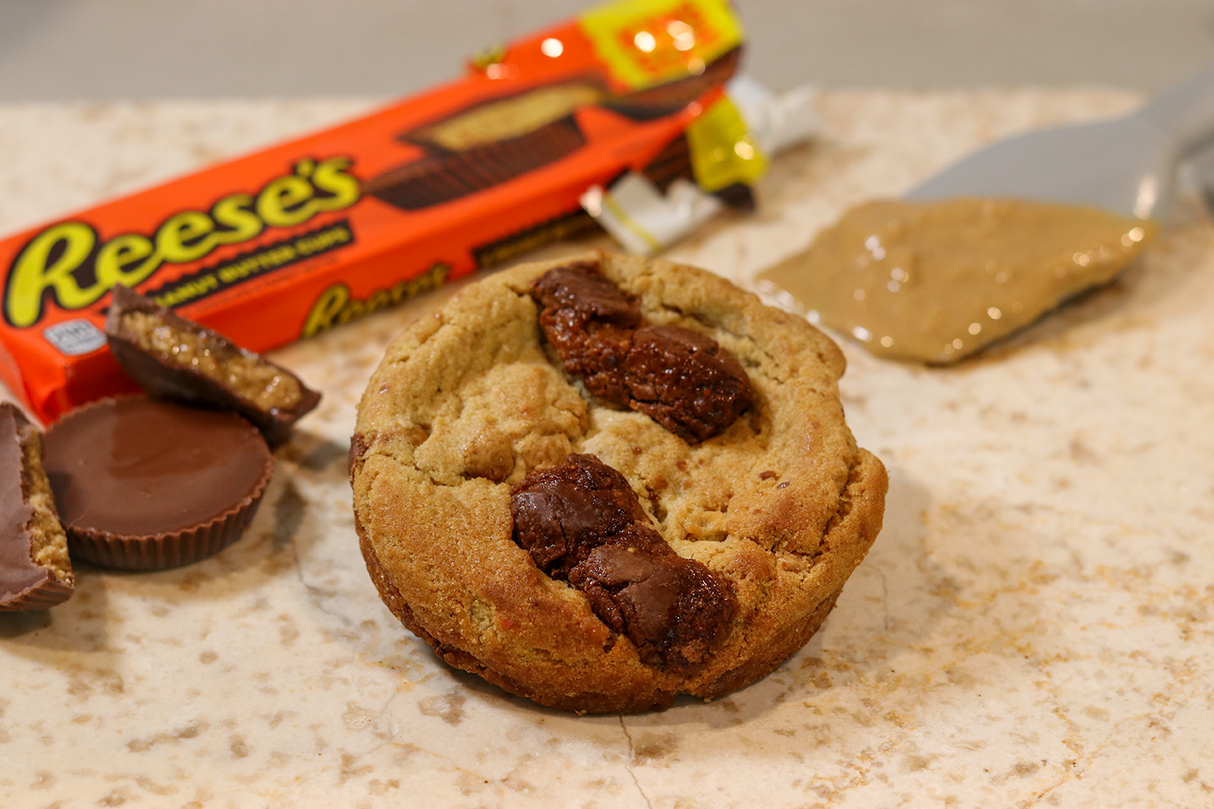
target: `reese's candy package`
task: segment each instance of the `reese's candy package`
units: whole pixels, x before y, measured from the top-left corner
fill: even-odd
[[[579,201],[587,188],[607,188],[624,175],[642,173],[659,186],[681,176],[722,195],[753,180],[764,164],[758,151],[733,148],[746,131],[722,87],[736,70],[744,34],[726,0],[627,0],[611,3],[477,57],[462,78],[342,125],[250,154],[9,237],[1,242],[0,378],[46,423],[79,404],[134,389],[107,349],[104,324],[114,285],[128,287],[258,353],[384,308],[594,223]]]

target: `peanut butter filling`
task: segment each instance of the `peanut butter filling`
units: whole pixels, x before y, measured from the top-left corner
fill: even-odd
[[[1125,218],[1097,208],[1009,199],[959,198],[927,203],[881,199],[850,209],[838,223],[820,233],[808,250],[759,275],[794,296],[811,319],[852,336],[877,356],[934,364],[952,363],[1022,328],[1084,289],[1111,281],[1153,237],[1156,229],[1151,222]]]
[[[31,542],[30,557],[34,564],[51,571],[56,580],[71,584],[74,579],[64,530],[59,521],[51,489],[42,464],[41,435],[32,428],[22,448],[25,467],[27,471],[24,482],[28,488],[27,499],[33,513],[31,521],[27,526]]]
[[[208,338],[204,335],[171,327],[153,312],[129,311],[123,315],[124,330],[139,343],[143,350],[155,353],[168,362],[197,371],[219,382],[259,408],[270,410],[289,410],[300,402],[301,392],[297,380],[255,357]]]

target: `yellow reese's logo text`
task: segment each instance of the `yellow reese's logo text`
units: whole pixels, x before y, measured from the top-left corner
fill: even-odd
[[[311,337],[331,328],[399,304],[418,295],[436,289],[444,283],[451,273],[451,266],[444,262],[438,262],[416,277],[398,282],[388,288],[376,290],[365,299],[353,298],[349,287],[342,283],[336,283],[325,289],[314,303],[305,320],[301,337]]]
[[[100,244],[95,228],[81,221],[70,221],[53,225],[38,233],[25,245],[9,270],[3,301],[4,320],[18,328],[31,327],[41,319],[47,291],[62,309],[77,310],[94,303],[117,283],[132,287],[150,276],[165,263],[182,264],[200,260],[222,245],[237,244],[257,237],[268,227],[292,227],[303,223],[320,213],[348,208],[360,198],[359,181],[347,172],[353,161],[345,156],[316,161],[307,159],[296,162],[292,173],[270,180],[256,195],[240,192],[220,198],[208,211],[186,210],[167,217],[150,236],[139,233],[122,233]]]

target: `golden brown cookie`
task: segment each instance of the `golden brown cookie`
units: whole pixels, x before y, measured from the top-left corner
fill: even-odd
[[[350,452],[356,526],[370,575],[389,609],[446,662],[541,704],[581,712],[633,712],[669,706],[678,693],[717,698],[767,675],[813,636],[880,530],[887,482],[882,463],[857,446],[844,420],[836,386],[845,364],[838,347],[802,319],[772,308],[710,272],[663,261],[597,253],[581,257],[638,304],[640,317],[617,318],[585,343],[610,356],[616,344],[657,330],[674,352],[650,351],[638,364],[629,353],[619,366],[641,370],[624,381],[624,398],[593,394],[545,336],[533,283],[566,261],[521,265],[468,287],[441,311],[414,324],[390,345],[361,402]],[[727,371],[736,360],[749,379],[749,399],[735,420],[714,432],[663,427],[667,409],[645,406],[655,378],[654,357],[712,354]],[[519,497],[537,497],[558,515],[538,522],[558,526],[556,541],[528,539],[533,523]],[[595,547],[578,545],[586,531],[601,536]],[[566,497],[592,505],[561,508]],[[563,474],[577,485],[548,480]]]

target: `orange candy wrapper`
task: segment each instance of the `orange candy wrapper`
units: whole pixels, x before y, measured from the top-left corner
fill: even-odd
[[[624,0],[520,40],[474,61],[464,78],[336,127],[241,157],[13,236],[0,243],[4,320],[0,325],[0,378],[44,423],[89,400],[135,389],[108,352],[103,327],[112,287],[125,285],[259,353],[379,310],[593,224],[578,202],[583,192],[632,172],[644,173],[659,187],[675,178],[696,176],[706,191],[719,191],[749,173],[687,133],[698,122],[731,117],[721,86],[735,72],[743,33],[726,0]]]

